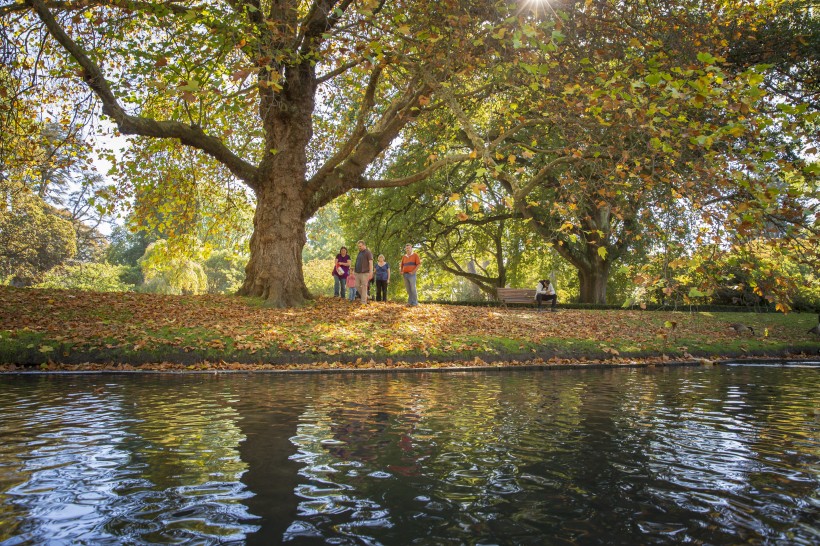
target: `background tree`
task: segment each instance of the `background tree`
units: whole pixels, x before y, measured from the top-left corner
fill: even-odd
[[[204,261],[203,266],[207,279],[207,292],[211,294],[234,294],[241,285],[243,279],[244,267],[244,260],[239,256],[227,250],[218,250],[211,253],[211,255]]]
[[[100,259],[106,243],[101,229],[106,229],[111,220],[95,202],[99,196],[109,190],[103,178],[97,173],[92,161],[92,148],[87,125],[88,118],[81,105],[66,105],[60,109],[51,109],[49,96],[62,97],[67,88],[59,79],[31,78],[26,70],[32,62],[21,41],[14,38],[6,25],[0,24],[0,55],[3,61],[0,71],[0,178],[28,187],[57,214],[73,223],[77,238],[77,260],[91,261]]]
[[[442,135],[437,141],[458,149],[468,146],[479,163],[475,175],[497,179],[512,198],[512,206],[578,270],[582,301],[602,303],[606,300],[606,282],[615,259],[641,249],[641,242],[662,224],[655,219],[665,207],[700,211],[699,222],[715,226],[735,225],[737,231],[759,230],[774,218],[803,217],[810,199],[804,186],[785,199],[782,177],[812,172],[800,157],[777,154],[778,142],[770,137],[774,126],[784,127],[788,138],[800,140],[810,123],[795,127],[784,115],[790,107],[769,108],[761,85],[766,65],[738,71],[724,61],[733,39],[753,33],[781,3],[704,4],[683,2],[670,6],[652,3],[598,2],[558,4],[552,17],[521,17],[513,28],[497,24],[490,37],[500,40],[511,33],[511,43],[504,42],[515,54],[512,62],[490,66],[481,78],[464,79],[457,88],[450,83],[429,83],[447,108],[439,123]],[[682,39],[680,28],[687,28],[687,40]],[[746,211],[759,210],[756,218]]]
[[[552,253],[550,249],[516,218],[516,213],[508,208],[504,191],[491,178],[487,182],[497,187],[491,188],[478,181],[469,165],[458,165],[436,173],[423,182],[413,187],[365,191],[346,201],[342,208],[342,221],[355,233],[367,234],[374,248],[385,253],[386,258],[394,264],[398,263],[407,241],[415,245],[424,253],[425,269],[435,268],[472,284],[479,291],[459,290],[468,299],[495,298],[495,288],[520,283],[535,285],[534,277],[545,274],[526,271],[537,260],[525,261],[522,256],[529,251],[535,256]],[[408,168],[399,160],[391,169]],[[471,216],[464,213],[465,209],[471,210]]]
[[[303,258],[306,263],[314,260],[323,260],[334,259],[342,246],[353,247],[353,242],[346,242],[339,210],[339,201],[334,201],[320,209],[309,221],[307,225],[307,243],[303,252]]]
[[[194,258],[176,253],[165,240],[158,240],[148,246],[144,255],[139,261],[145,281],[140,289],[149,292],[164,294],[199,294],[206,293],[208,289],[208,278],[204,268],[201,264],[201,257]]]
[[[8,181],[0,181],[0,280],[5,283],[26,286],[38,281],[46,271],[74,257],[77,251],[76,236],[71,222],[62,218],[46,203],[24,186]]]

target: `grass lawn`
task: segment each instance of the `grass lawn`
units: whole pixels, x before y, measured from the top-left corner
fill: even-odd
[[[563,310],[539,313],[532,309],[423,304],[412,308],[399,303],[371,302],[366,306],[339,299],[319,298],[305,308],[278,310],[264,307],[259,300],[225,296],[167,296],[132,293],[97,293],[0,287],[0,371],[32,367],[47,369],[231,369],[405,367],[438,367],[450,362],[475,366],[492,362],[562,364],[573,362],[607,361],[611,363],[654,362],[762,356],[771,357],[818,355],[820,338],[805,333],[818,320],[814,314],[667,312],[631,310]],[[756,335],[735,333],[728,325],[737,321],[753,327]]]

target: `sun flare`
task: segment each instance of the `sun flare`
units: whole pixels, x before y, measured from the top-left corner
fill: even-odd
[[[542,15],[549,12],[554,12],[549,0],[522,0],[522,11],[529,11],[536,15]]]

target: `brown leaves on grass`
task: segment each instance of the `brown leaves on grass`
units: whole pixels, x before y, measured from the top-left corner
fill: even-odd
[[[242,361],[275,361],[316,359],[311,368],[340,366],[349,367],[365,366],[384,365],[407,355],[425,359],[428,368],[433,360],[451,360],[465,354],[510,356],[555,351],[557,346],[576,356],[593,353],[614,360],[627,353],[664,353],[675,346],[692,347],[700,343],[715,343],[736,338],[719,318],[700,314],[633,311],[597,311],[563,310],[557,313],[537,313],[534,309],[429,305],[410,307],[397,303],[372,302],[365,306],[340,299],[321,298],[302,309],[271,309],[260,306],[259,301],[227,296],[168,296],[132,293],[89,293],[49,290],[26,290],[0,286],[0,341],[28,336],[41,336],[41,352],[58,362],[64,355],[111,351],[126,355],[146,351],[161,354],[192,352],[230,361],[240,356]],[[791,334],[773,324],[767,341],[788,340]],[[233,369],[231,364],[209,364],[206,369]],[[476,365],[472,355],[465,365]]]

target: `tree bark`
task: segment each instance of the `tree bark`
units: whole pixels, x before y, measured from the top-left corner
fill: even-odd
[[[305,224],[317,209],[311,203],[312,194],[306,191],[306,169],[305,146],[312,133],[309,124],[293,122],[300,119],[309,119],[312,111],[312,100],[308,100],[288,116],[281,116],[270,125],[268,132],[268,145],[281,150],[262,165],[255,192],[257,200],[254,218],[254,228],[250,243],[250,259],[245,269],[246,279],[239,291],[239,295],[260,297],[266,300],[266,304],[275,307],[293,307],[300,306],[311,297],[305,285],[302,267],[302,251],[306,241]]]
[[[612,262],[600,260],[596,260],[591,263],[587,263],[582,266],[577,266],[578,276],[580,284],[580,303],[602,304],[606,304],[606,295],[608,278]]]
[[[254,217],[254,229],[250,242],[250,259],[245,269],[246,279],[239,291],[239,295],[260,297],[266,300],[266,304],[276,307],[292,307],[301,306],[310,295],[305,285],[302,268],[302,251],[306,242],[305,225],[305,205],[299,197],[287,197],[288,192],[280,188],[270,190],[261,190],[257,192],[257,205]]]

